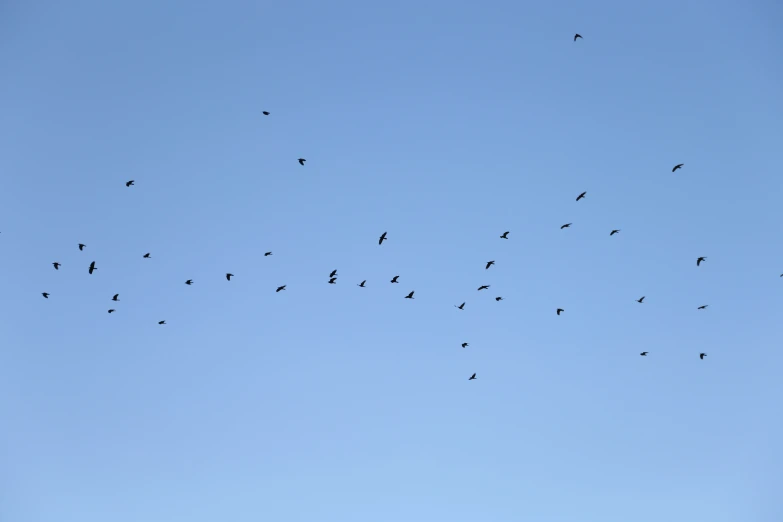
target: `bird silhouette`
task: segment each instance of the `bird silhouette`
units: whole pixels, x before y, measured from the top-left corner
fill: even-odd
[[[486,265],[485,269],[487,269],[491,266],[495,264],[495,262],[494,260],[486,263]]]
[[[583,38],[580,34],[576,33],[578,34],[575,34],[574,38],[574,42],[579,38]]]
[[[406,296],[404,297],[407,299],[414,299],[413,294],[414,296],[414,291],[412,291]]]
[[[166,324],[165,320],[161,320],[163,321],[159,321],[158,324],[160,325],[164,325]]]
[[[564,312],[564,309],[558,308],[556,312],[558,316],[561,315],[561,312]]]
[[[366,280],[364,280],[359,284],[356,286],[363,287],[364,289],[366,281]]]
[[[329,275],[330,279],[332,277],[335,277],[337,275],[337,271],[336,269],[332,271]]]
[[[78,246],[80,251],[84,251],[83,250],[86,246],[85,244],[81,244],[81,242]]]
[[[696,309],[701,310],[706,309],[709,305],[703,305],[701,306],[700,306]]]
[[[704,357],[708,355],[705,353],[700,353],[700,358],[702,361]]]
[[[464,307],[466,303],[464,301],[462,304],[458,306],[457,305],[453,305],[456,307],[461,310],[464,310]]]
[[[337,278],[333,277],[329,279],[328,283],[331,284],[336,284],[336,279]]]
[[[62,265],[58,262],[55,262],[51,264],[54,266],[55,270],[59,270],[59,267]]]
[[[648,352],[646,351],[642,352],[639,354],[642,356],[647,356]]]
[[[620,232],[620,230],[619,229],[615,229],[610,232],[610,236],[614,235],[615,234]]]
[[[148,258],[146,259],[150,258],[150,253],[147,253],[143,255],[143,258]]]
[[[470,376],[469,380],[475,380],[476,378],[476,373],[473,373],[471,377]]]
[[[267,111],[262,111],[262,114],[266,116],[268,116],[270,113]]]
[[[576,198],[576,200],[577,202],[585,197],[586,193],[586,191],[582,193]]]
[[[679,169],[683,167],[684,164],[677,164],[672,170],[672,172],[674,172]]]
[[[117,302],[115,301],[119,301],[119,294],[117,293],[116,295],[115,293],[111,300]]]
[[[699,257],[697,260],[697,266],[701,266],[700,265],[701,262],[706,260],[706,257]]]
[[[489,285],[483,285],[479,287],[478,290],[479,291],[487,289],[491,286]]]
[[[115,309],[109,309],[108,312],[110,314],[115,312]]]
[[[306,159],[303,158],[299,158],[298,161],[300,165],[304,165],[306,160]]]
[[[272,254],[271,250],[270,252],[266,252],[264,255],[265,257],[268,256],[272,255]]]
[[[191,285],[193,284],[193,280],[190,279],[185,282],[186,285]]]
[[[643,303],[643,301],[645,297],[646,296],[643,296],[636,301],[639,303]]]
[[[89,267],[89,274],[92,274],[94,270],[97,270],[97,268],[95,265],[95,261],[92,261]]]
[[[44,298],[48,299],[50,294],[46,292],[43,292],[42,295]]]
[[[134,180],[130,180],[126,182],[126,187],[129,187],[134,185]]]
[[[572,224],[573,223],[569,223],[562,225],[560,228],[560,229],[569,228]]]
[[[499,302],[500,301],[504,300],[504,298],[502,297],[496,297],[495,300]]]
[[[276,289],[276,293],[286,289],[286,285],[283,285],[281,286]]]
[[[230,281],[232,276],[234,276],[234,274],[230,273],[226,273],[226,278],[229,282]]]
[[[398,281],[399,275],[397,275],[393,277],[390,282],[393,283],[398,283]]]
[[[383,241],[387,239],[387,232],[385,232],[380,236],[379,241],[378,245],[379,244],[380,246],[383,242]]]
[[[465,348],[469,346],[469,344],[470,343],[464,342],[461,344],[462,348]]]

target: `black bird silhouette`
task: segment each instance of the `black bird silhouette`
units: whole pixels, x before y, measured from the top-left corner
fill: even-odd
[[[266,252],[264,255],[265,257],[268,256],[272,255],[272,254],[271,250],[270,252]]]
[[[569,228],[572,224],[573,223],[569,223],[562,225],[560,228],[560,229]]]
[[[701,310],[706,309],[709,305],[703,305],[701,306],[700,306],[696,309]]]
[[[499,237],[503,239],[508,239],[508,236],[507,236],[510,232],[511,231],[506,231]]]
[[[161,320],[163,321],[159,321],[158,324],[160,325],[164,325],[166,324],[165,320]]]
[[[119,301],[119,294],[114,294],[114,295],[111,300],[114,301]]]
[[[366,281],[366,280],[364,280],[359,284],[356,286],[363,287],[364,289]]]
[[[462,348],[467,348],[465,347],[469,346],[469,343],[465,342],[464,342],[461,344]]]
[[[615,229],[610,232],[610,236],[614,235],[615,234],[620,232],[620,230],[619,229]]]
[[[677,164],[672,170],[672,172],[674,172],[679,169],[683,167],[684,164]]]
[[[701,266],[700,265],[701,262],[706,260],[706,257],[699,257],[697,260],[697,266]]]
[[[78,246],[80,251],[84,251],[83,250],[86,245],[80,243]]]
[[[186,285],[191,285],[193,284],[193,280],[190,279],[185,282]]]
[[[337,275],[337,271],[336,269],[332,271],[329,276],[331,278],[336,276]]]
[[[579,33],[575,34],[574,39],[574,43],[578,38],[582,38],[582,37]]]
[[[505,299],[502,297],[496,297],[495,300],[497,301],[501,301]]]
[[[379,245],[381,245],[383,241],[387,239],[386,237],[387,233],[388,232],[385,232],[380,236],[379,241]]]
[[[562,313],[560,312],[564,312],[564,309],[558,308],[556,312],[558,316]]]
[[[150,258],[150,253],[147,253],[143,255],[143,258]]]
[[[637,302],[642,303],[645,297],[646,296],[642,296],[641,298],[637,300]]]
[[[286,285],[283,285],[279,287],[276,290],[276,292],[279,292],[286,289]]]
[[[585,197],[586,193],[586,191],[582,193],[576,198],[576,200],[577,202]]]
[[[413,294],[414,296],[414,291],[412,291],[406,296],[404,297],[407,299],[414,299]]]
[[[109,309],[108,312],[110,314],[116,311],[114,310],[116,309]]]
[[[266,116],[268,116],[270,113],[267,111],[263,111],[262,114]]]
[[[466,303],[464,301],[462,304],[458,306],[457,305],[453,305],[456,307],[461,310],[463,310]]]
[[[469,380],[475,380],[476,378],[476,373],[473,373],[471,377],[470,376]]]
[[[489,285],[483,285],[479,287],[478,290],[479,291],[487,289],[491,286]]]
[[[306,160],[307,159],[301,158],[299,158],[298,161],[301,164],[299,165],[304,165]]]
[[[235,275],[231,273],[226,273],[226,278],[229,282],[231,280],[230,278]]]
[[[49,297],[49,293],[45,292],[43,292],[42,295],[43,297],[48,299]]]
[[[642,356],[647,356],[648,352],[646,351],[642,352],[639,354]]]
[[[397,275],[392,278],[391,283],[398,283],[397,279],[399,278],[399,275]]]
[[[495,262],[494,260],[486,263],[486,265],[485,269],[487,269],[491,266],[495,264]]]
[[[126,182],[126,187],[129,187],[134,185],[134,180],[128,180],[130,181]]]
[[[92,261],[89,268],[89,274],[92,274],[94,270],[97,270],[97,267],[95,267],[95,261]]]
[[[337,278],[333,277],[331,279],[330,277],[329,284],[336,284],[336,279]]]
[[[700,353],[700,359],[704,360],[702,359],[708,354],[704,353]]]
[[[59,262],[56,262],[52,263],[55,269],[58,270],[61,265]]]

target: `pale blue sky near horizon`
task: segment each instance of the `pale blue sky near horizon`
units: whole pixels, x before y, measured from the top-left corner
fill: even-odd
[[[0,522],[406,521],[778,522],[783,519],[781,335],[783,252],[781,195],[783,6],[774,2],[400,2],[10,1],[0,10]],[[332,269],[338,269],[337,285],[326,284]]]

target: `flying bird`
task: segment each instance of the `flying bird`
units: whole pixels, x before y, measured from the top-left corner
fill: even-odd
[[[464,310],[464,307],[466,303],[464,301],[462,304],[458,306],[457,305],[453,305],[456,307],[461,310]]]
[[[697,260],[697,266],[701,266],[700,265],[701,262],[706,260],[706,257],[699,257]]]
[[[556,312],[558,316],[562,313],[560,312],[564,312],[564,309],[558,308]]]
[[[560,229],[569,228],[572,224],[573,223],[569,223],[562,225],[560,228]]]
[[[639,303],[643,303],[643,301],[645,297],[646,296],[643,296],[636,301]]]
[[[130,180],[126,182],[126,187],[129,187],[134,185],[134,180]]]
[[[328,282],[330,284],[336,284],[336,277],[332,277]]]
[[[300,165],[304,165],[306,160],[306,159],[303,158],[299,158],[298,161]]]
[[[143,258],[150,258],[150,253],[147,253],[143,255]]]
[[[479,291],[487,289],[491,286],[489,285],[483,285],[479,287],[478,290]]]
[[[363,287],[364,289],[366,281],[366,280],[364,280],[359,284],[356,286]]]
[[[235,275],[231,273],[226,273],[226,278],[229,282],[231,280],[230,278]]]
[[[163,321],[159,321],[158,324],[160,325],[164,325],[166,324],[165,320],[161,320]]]
[[[684,164],[677,164],[672,170],[672,172],[674,172],[679,169],[683,167]]]
[[[80,251],[84,251],[83,250],[86,245],[80,243],[78,246]]]
[[[586,193],[586,191],[582,193],[576,198],[576,200],[577,202],[585,197]]]
[[[262,114],[266,116],[268,116],[270,113],[267,111],[262,111]]]
[[[379,241],[379,245],[381,245],[383,241],[387,239],[386,237],[387,233],[388,232],[385,232],[380,236]]]
[[[186,285],[191,285],[193,284],[193,280],[190,279],[185,282]]]
[[[476,373],[473,373],[471,377],[470,376],[469,380],[475,380],[476,378]]]
[[[414,299],[413,294],[414,296],[414,291],[412,291],[406,296],[404,297],[407,299]]]
[[[620,230],[619,229],[615,229],[610,232],[610,236],[614,235],[615,234],[620,232]]]
[[[696,309],[701,310],[706,309],[709,305],[703,305],[701,306],[700,306]]]
[[[92,274],[94,270],[97,270],[97,267],[95,267],[95,261],[92,261],[89,267],[89,274]]]
[[[270,252],[266,252],[264,255],[265,257],[268,256],[272,255],[272,254],[271,250]]]
[[[508,239],[508,235],[510,232],[511,231],[506,231],[499,237],[503,239]]]
[[[487,269],[491,266],[495,264],[495,262],[494,260],[486,263],[486,265],[485,269]]]
[[[114,294],[114,295],[111,300],[114,301],[119,301],[119,294]]]
[[[700,353],[700,359],[703,360],[703,358],[708,354],[704,353]]]
[[[276,290],[276,292],[279,292],[286,289],[286,285],[283,285],[279,287]]]
[[[46,292],[43,292],[42,295],[43,297],[48,299],[50,294]]]
[[[501,301],[505,299],[502,297],[496,297],[495,300],[497,301]]]
[[[337,275],[337,271],[336,269],[332,271],[329,276],[331,278],[336,276]]]
[[[52,264],[56,270],[59,270],[59,267],[62,265],[58,262],[56,262],[52,263]]]
[[[391,283],[398,283],[397,279],[399,278],[399,275],[397,275],[392,278]]]
[[[108,312],[110,314],[116,311],[114,310],[116,309],[109,309]]]
[[[465,347],[469,346],[469,343],[465,342],[464,342],[461,344],[462,348],[467,348]]]
[[[574,38],[574,42],[579,38],[583,38],[580,34],[576,33],[578,34],[575,34]]]
[[[642,352],[639,354],[642,356],[647,356],[648,352],[646,351]]]

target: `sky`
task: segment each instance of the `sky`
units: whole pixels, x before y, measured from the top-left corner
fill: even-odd
[[[332,2],[8,0],[0,7],[0,522],[405,521],[769,522],[783,520],[781,334],[783,303],[782,189],[781,4],[769,1],[549,2]]]

